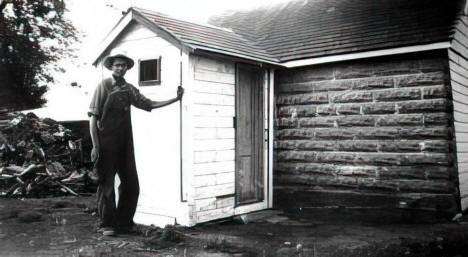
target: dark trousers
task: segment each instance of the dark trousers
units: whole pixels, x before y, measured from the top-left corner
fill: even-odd
[[[133,224],[133,218],[136,209],[139,193],[139,185],[134,156],[133,147],[125,147],[124,151],[106,150],[101,151],[97,165],[98,169],[99,181],[97,192],[97,196],[98,214],[101,220],[101,227],[131,227]],[[121,181],[118,192],[119,194],[118,204],[116,206],[114,189],[115,177],[117,173]]]

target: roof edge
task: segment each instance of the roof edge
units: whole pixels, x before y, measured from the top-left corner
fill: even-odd
[[[230,56],[241,58],[252,61],[260,62],[273,65],[279,66],[283,66],[281,63],[273,61],[247,55],[240,54],[227,51],[211,47],[192,44],[188,44],[188,46],[194,50],[202,50],[206,51],[225,55]]]
[[[286,68],[292,68],[310,65],[320,64],[334,62],[351,60],[367,58],[372,57],[385,56],[398,54],[411,53],[431,50],[442,49],[447,49],[451,47],[451,43],[448,41],[443,41],[445,42],[440,42],[428,44],[401,47],[386,49],[354,53],[327,56],[298,60],[288,61],[279,64]]]
[[[92,63],[95,67],[97,65],[99,60],[105,52],[115,41],[127,26],[133,21],[135,21],[143,25],[155,33],[156,33],[178,47],[182,47],[184,45],[182,41],[176,36],[172,33],[163,27],[155,24],[147,18],[137,10],[135,8],[131,7],[106,36],[99,46]]]
[[[98,49],[93,56],[93,58],[92,65],[97,66],[98,61],[102,56],[104,53],[120,34],[128,25],[133,19],[133,15],[131,11],[129,9],[124,16],[120,18],[120,19],[117,23],[105,37],[101,42],[98,47]]]

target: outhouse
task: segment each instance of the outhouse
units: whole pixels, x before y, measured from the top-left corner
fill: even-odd
[[[154,100],[166,100],[175,96],[177,87],[182,86],[186,90],[182,101],[149,113],[132,107],[132,122],[136,162],[140,184],[140,195],[134,222],[162,226],[168,224],[192,225],[203,222],[270,208],[272,204],[272,96],[274,59],[241,37],[226,29],[179,20],[156,12],[131,7],[105,39],[98,50],[94,64],[101,70],[103,57],[115,53],[123,53],[135,60],[136,66],[127,72],[125,79],[135,86],[147,97]],[[111,75],[102,68],[102,77]]]

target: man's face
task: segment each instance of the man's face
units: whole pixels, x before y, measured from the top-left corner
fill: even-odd
[[[112,71],[114,76],[119,77],[123,77],[125,74],[128,68],[127,66],[127,62],[125,59],[117,58],[116,58],[113,63],[112,66]]]

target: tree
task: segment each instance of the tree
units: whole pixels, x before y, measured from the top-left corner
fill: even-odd
[[[66,11],[65,0],[0,0],[0,76],[6,76],[6,87],[10,87],[21,98],[20,103],[21,108],[27,108],[38,107],[44,104],[43,94],[47,91],[47,84],[54,82],[52,71],[64,71],[57,63],[58,59],[74,57],[73,53],[72,44],[78,41],[78,32],[69,20],[63,16]]]

